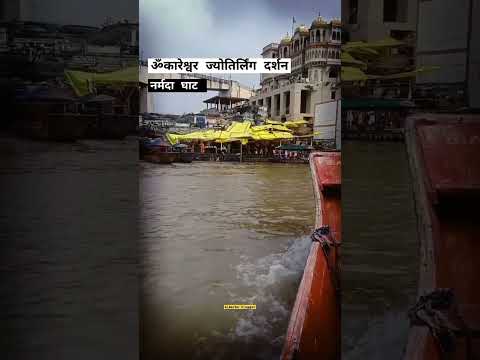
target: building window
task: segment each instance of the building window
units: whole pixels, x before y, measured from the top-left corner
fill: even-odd
[[[348,20],[349,24],[357,24],[358,22],[358,0],[349,0],[349,13]]]
[[[317,29],[316,34],[316,38],[317,40],[315,41],[319,42],[321,41],[321,37],[320,30]]]
[[[338,72],[336,68],[331,68],[329,72],[329,78],[337,78],[338,76]]]
[[[408,2],[404,1],[394,0],[383,0],[383,22],[407,22],[408,6]]]
[[[305,90],[301,90],[300,97],[300,113],[307,113],[307,106],[309,103],[309,92]]]
[[[289,91],[284,93],[285,112],[287,115],[290,113],[290,93]]]
[[[280,109],[281,111],[280,106],[280,94],[278,94],[274,96],[275,100],[275,115],[278,116],[280,115]]]

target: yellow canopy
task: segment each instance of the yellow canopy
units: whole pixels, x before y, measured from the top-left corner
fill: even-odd
[[[286,121],[283,125],[288,128],[296,128],[301,126],[302,125],[308,124],[309,123],[305,120],[301,119],[302,120],[294,120]]]
[[[225,131],[229,133],[229,137],[238,139],[243,138],[248,138],[250,137],[250,133],[249,131],[251,127],[251,122],[247,121],[243,122],[233,122],[230,126],[230,127]]]
[[[102,85],[110,85],[125,86],[138,84],[139,79],[138,74],[138,67],[129,67],[129,68],[107,73],[93,73],[80,71],[68,70],[65,71],[65,75],[67,80],[78,96],[83,96],[88,94],[91,92],[93,84]]]
[[[248,143],[248,139],[260,140],[294,139],[290,129],[282,125],[272,125],[252,126],[251,122],[233,122],[225,131],[213,130],[205,130],[197,131],[187,134],[177,134],[167,133],[166,137],[171,144],[175,144],[182,141],[189,142],[197,140],[202,141],[213,141],[221,143],[240,141],[244,144]]]
[[[364,81],[368,80],[369,77],[361,70],[357,68],[352,67],[342,66],[341,69],[341,80],[344,81]]]
[[[283,123],[282,122],[269,119],[267,119],[265,123],[268,124],[279,125],[283,125]]]
[[[366,67],[366,63],[362,61],[355,59],[351,54],[346,51],[342,51],[341,56],[341,62],[342,66],[347,66],[351,65],[353,66],[357,66],[361,68],[365,68]]]
[[[281,131],[271,131],[262,130],[258,131],[253,131],[252,136],[253,140],[268,141],[286,139],[293,139],[293,135],[289,132]]]
[[[288,128],[285,124],[280,125],[274,124],[269,124],[265,125],[261,125],[252,127],[252,131],[261,131],[265,130],[274,131],[282,131],[291,132],[292,130]]]

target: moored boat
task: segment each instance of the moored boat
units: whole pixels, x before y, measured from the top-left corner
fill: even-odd
[[[152,163],[163,164],[169,164],[173,163],[176,159],[176,154],[171,152],[152,151],[144,156],[144,160]]]
[[[406,139],[413,180],[418,221],[418,230],[420,245],[420,265],[418,291],[419,299],[409,312],[411,327],[405,355],[406,360],[467,359],[480,358],[480,291],[475,282],[480,276],[480,252],[478,210],[480,195],[480,117],[471,115],[421,114],[407,120]]]
[[[189,145],[182,144],[178,144],[173,146],[174,151],[176,155],[175,162],[186,163],[190,163],[193,161],[194,155],[193,151],[187,146]]]
[[[186,163],[190,163],[193,161],[194,153],[192,152],[176,152],[176,158],[174,162]]]
[[[152,139],[145,138],[140,140],[140,159],[150,162],[154,163],[163,164],[170,164],[174,162],[177,158],[177,153],[173,151],[171,145],[161,138]]]
[[[316,203],[316,219],[315,230],[312,235],[312,243],[291,316],[281,357],[282,360],[320,359],[331,360],[340,359],[341,354],[340,341],[340,300],[338,262],[338,247],[341,242],[341,157],[339,152],[314,152],[309,155]]]

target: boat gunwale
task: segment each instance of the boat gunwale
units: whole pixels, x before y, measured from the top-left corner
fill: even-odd
[[[406,119],[406,129],[405,133],[406,149],[409,161],[412,182],[415,210],[417,218],[417,230],[419,254],[419,267],[417,293],[418,298],[436,289],[438,283],[437,274],[437,262],[436,251],[434,205],[429,195],[430,181],[427,175],[425,152],[421,145],[419,126],[478,124],[478,120],[471,116],[465,116],[461,114],[429,114],[414,115]],[[428,345],[427,341],[432,338],[430,332],[427,327],[410,326],[404,359],[409,360],[419,360],[425,358],[424,351]],[[431,115],[435,116],[434,120]]]
[[[306,287],[311,288],[313,280],[313,272],[307,270],[315,267],[317,260],[317,254],[321,251],[319,242],[312,242],[310,248],[302,278],[297,291],[297,297],[293,306],[287,331],[287,335],[281,355],[281,359],[286,360],[292,360],[296,359],[296,354],[298,350],[302,336],[303,327],[306,317],[306,313],[308,302],[308,294],[304,291],[298,291]],[[315,206],[315,230],[323,225],[323,198],[317,172],[317,167],[313,159],[324,156],[330,152],[317,152],[310,153],[309,158],[310,171],[312,178],[312,182],[314,190]],[[336,346],[337,359],[341,357],[341,339],[337,337]],[[292,341],[289,348],[286,347],[289,333],[292,335]],[[334,281],[330,275],[329,279],[335,287]],[[339,322],[339,330],[340,328],[340,320]]]

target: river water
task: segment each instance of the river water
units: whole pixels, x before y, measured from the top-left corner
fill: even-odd
[[[143,359],[153,359],[162,354],[165,358],[218,359],[274,359],[278,357],[310,244],[308,236],[314,221],[314,209],[311,179],[308,167],[265,164],[196,163],[189,165],[161,166],[143,164],[140,177],[142,206],[141,225],[144,266],[142,317]],[[417,255],[416,223],[409,169],[404,144],[398,143],[345,142],[343,148],[343,192],[342,303],[343,359],[367,359],[401,358],[408,332],[407,310],[416,297]],[[257,311],[229,312],[222,309],[224,303],[257,303]]]
[[[342,147],[343,168],[342,175],[343,239],[342,252],[342,305],[343,359],[401,359],[407,338],[408,330],[407,309],[415,301],[417,285],[418,263],[418,243],[416,229],[416,219],[408,161],[404,143],[395,143],[343,142]]]
[[[144,267],[141,326],[143,359],[274,359],[280,355],[291,309],[306,260],[310,243],[309,235],[314,223],[314,199],[309,167],[305,165],[227,163],[213,162],[195,162],[191,164],[166,165],[142,164],[140,177],[141,217],[141,249]],[[223,310],[223,304],[256,304],[257,310]]]
[[[2,330],[0,337],[1,359],[124,359],[138,359],[138,315],[137,241],[138,175],[137,171],[138,143],[134,138],[121,141],[81,141],[74,143],[48,143],[0,137],[0,230],[0,274],[1,278],[0,301]]]
[[[304,165],[203,163],[168,165],[141,164],[138,172],[136,141],[85,141],[72,144],[55,144],[1,139],[1,255],[2,286],[0,296],[3,329],[1,340],[3,359],[106,359],[135,359],[138,355],[138,316],[137,248],[142,266],[140,297],[140,347],[143,359],[271,359],[278,358],[310,244],[309,234],[314,224],[314,202],[309,167]],[[417,277],[417,246],[414,209],[406,154],[402,143],[343,143],[343,205],[342,286],[343,359],[397,359],[401,357],[408,329],[405,311],[415,298]],[[225,311],[222,306],[229,303],[255,303],[258,310]],[[141,238],[138,243],[137,219]]]

